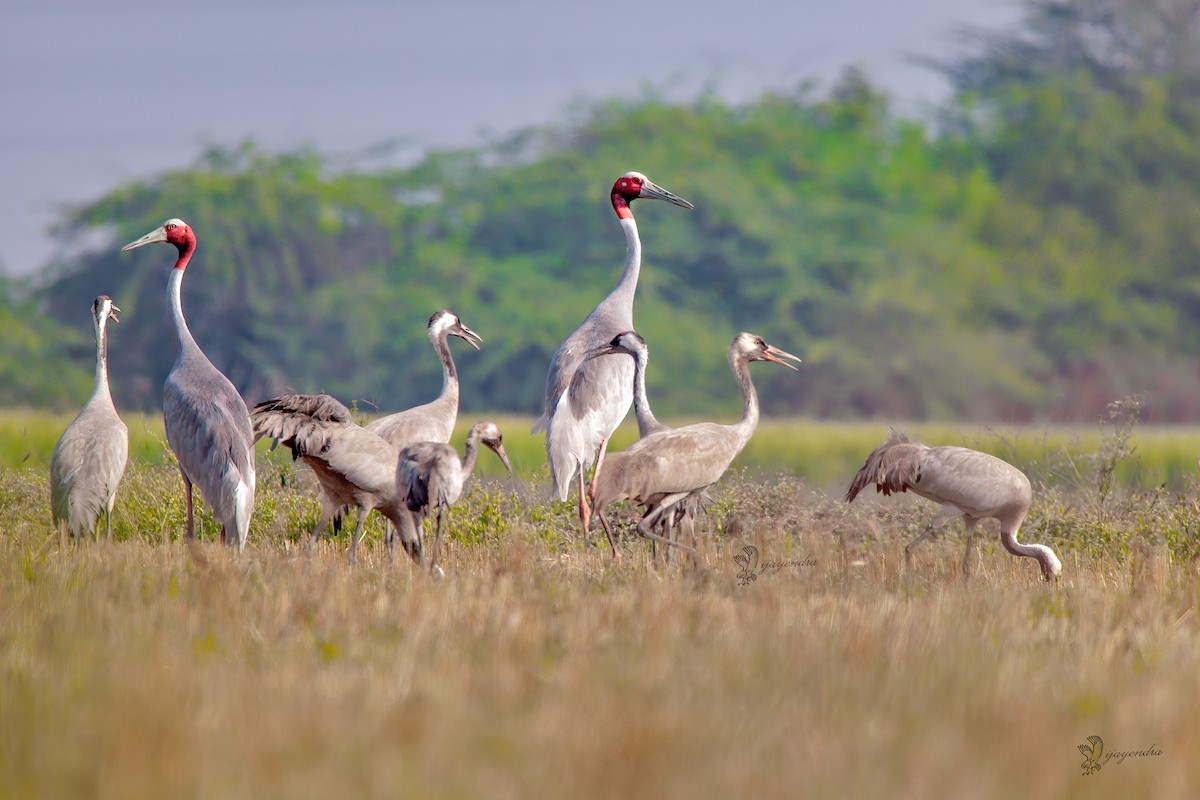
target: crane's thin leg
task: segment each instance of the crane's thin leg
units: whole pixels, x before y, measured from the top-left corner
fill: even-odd
[[[189,542],[195,542],[195,537],[193,502],[193,484],[180,467],[185,487],[185,493],[187,520],[187,530],[186,537]]]
[[[313,545],[319,537],[320,533],[326,526],[336,510],[327,503],[323,502],[321,514],[316,525],[306,541],[305,552],[305,556],[311,556]]]
[[[602,512],[597,511],[596,515],[600,520],[611,548],[614,559],[614,561],[619,562],[623,560],[623,557],[615,546],[615,541],[612,535],[608,524]]]
[[[964,581],[968,580],[970,576],[970,567],[973,541],[973,537],[978,520],[973,518],[968,517],[964,519],[966,538],[966,545],[963,563],[962,567],[963,571]]]
[[[583,534],[585,544],[590,544],[590,540],[588,535],[591,521],[591,510],[587,501],[584,471],[581,464],[578,474],[579,504],[578,512]]]
[[[437,523],[436,521],[434,544],[432,550],[429,569],[433,573],[437,568],[437,562],[440,551],[444,516],[446,512],[446,505],[439,505],[437,509]]]
[[[964,515],[963,511],[953,505],[947,504],[942,506],[937,514],[921,534],[912,540],[905,548],[905,568],[908,573],[911,569],[911,557],[916,546],[923,540],[936,537],[939,528],[947,522]]]
[[[610,437],[606,436],[602,440],[599,446],[594,470],[591,482],[588,491],[588,497],[589,501],[594,501],[598,479]]]
[[[111,521],[112,507],[108,506],[105,511],[106,529],[106,538],[108,542],[112,542],[112,534]]]
[[[357,559],[357,546],[365,524],[365,520],[369,512],[367,508],[360,506],[358,509],[358,514],[355,528],[348,553],[348,558],[351,563],[356,563]]]

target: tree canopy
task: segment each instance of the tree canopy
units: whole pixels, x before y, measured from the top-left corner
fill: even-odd
[[[945,68],[959,89],[933,124],[895,114],[884,95],[853,69],[827,92],[805,85],[734,106],[706,96],[682,105],[651,96],[596,104],[563,125],[529,129],[484,148],[428,154],[412,167],[371,169],[336,164],[315,152],[271,154],[251,144],[212,150],[188,167],[122,188],[63,217],[60,235],[106,244],[52,267],[40,294],[48,325],[86,332],[82,310],[98,292],[112,295],[126,312],[111,351],[114,393],[124,406],[153,407],[173,357],[164,306],[169,255],[156,247],[121,255],[119,246],[175,215],[191,223],[201,243],[184,284],[184,309],[197,340],[252,402],[290,386],[398,409],[432,397],[441,372],[423,333],[430,312],[449,307],[485,338],[484,350],[458,353],[465,408],[537,411],[551,352],[617,280],[625,246],[607,199],[614,178],[633,168],[695,203],[694,213],[645,201],[635,205],[646,250],[634,319],[652,349],[648,392],[661,415],[714,415],[739,407],[723,354],[736,331],[749,329],[805,359],[800,376],[755,371],[767,412],[842,418],[1095,419],[1111,399],[1144,391],[1157,419],[1200,420],[1200,382],[1193,366],[1200,343],[1200,183],[1196,3],[1029,2],[1025,24],[1014,32],[973,36],[971,52]]]

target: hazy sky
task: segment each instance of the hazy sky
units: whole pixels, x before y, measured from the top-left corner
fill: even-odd
[[[233,144],[248,136],[271,149],[308,145],[338,156],[397,139],[419,150],[473,144],[517,128],[556,119],[576,100],[635,95],[648,83],[688,98],[700,88],[715,85],[722,96],[735,101],[814,78],[826,84],[852,63],[864,67],[872,81],[891,90],[900,109],[914,114],[945,97],[947,87],[936,73],[907,62],[912,55],[945,55],[955,50],[954,30],[963,25],[998,27],[1016,22],[1019,8],[1004,0],[839,0],[831,3],[806,0],[643,0],[619,4],[565,0],[239,0],[180,4],[134,0],[5,0],[0,5],[0,268],[11,274],[25,274],[43,266],[57,246],[44,230],[63,206],[93,200],[118,184],[189,164],[206,144]]]

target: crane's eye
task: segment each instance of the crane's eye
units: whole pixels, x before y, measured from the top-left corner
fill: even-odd
[[[178,227],[174,224],[170,224],[166,226],[168,230],[172,230]]]

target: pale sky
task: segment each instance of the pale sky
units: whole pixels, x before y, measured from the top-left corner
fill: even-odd
[[[891,91],[898,109],[916,115],[947,96],[948,87],[937,73],[908,62],[912,55],[944,56],[956,50],[955,30],[962,26],[1007,27],[1019,20],[1019,7],[1003,0],[840,0],[834,3],[805,0],[644,0],[631,4],[568,0],[227,0],[181,4],[128,0],[6,0],[0,4],[0,270],[23,275],[40,269],[61,247],[44,230],[65,206],[93,200],[122,183],[189,165],[207,144],[231,145],[249,136],[270,150],[310,146],[334,156],[348,156],[382,142],[400,140],[414,156],[425,149],[473,145],[529,125],[560,120],[576,100],[636,96],[647,83],[685,100],[710,85],[735,102],[814,78],[826,86],[849,65],[861,65],[873,82]]]

